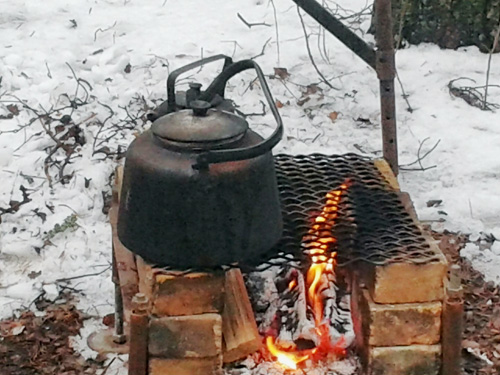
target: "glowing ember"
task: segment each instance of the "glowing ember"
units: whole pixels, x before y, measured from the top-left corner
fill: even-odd
[[[297,369],[297,364],[302,362],[309,358],[309,355],[301,355],[295,352],[287,351],[280,349],[275,345],[275,341],[273,337],[269,336],[266,339],[266,343],[267,347],[272,355],[276,357],[278,362],[288,368],[293,369]]]
[[[308,304],[312,308],[316,330],[320,343],[312,350],[295,351],[282,348],[278,348],[273,337],[269,336],[266,339],[267,348],[280,364],[290,369],[296,369],[298,364],[310,358],[316,360],[326,357],[330,353],[340,356],[345,354],[343,347],[344,341],[343,337],[335,344],[331,343],[328,321],[324,321],[324,304],[321,288],[324,284],[322,278],[332,279],[335,275],[336,259],[337,254],[330,249],[336,241],[331,232],[337,218],[338,207],[342,194],[348,189],[348,183],[343,183],[338,190],[333,190],[326,194],[326,203],[322,211],[315,219],[307,235],[303,237],[303,242],[310,242],[307,251],[311,256],[312,264],[307,273],[306,281],[308,286],[307,295]],[[296,281],[292,280],[289,285],[289,289],[293,289],[296,285]]]

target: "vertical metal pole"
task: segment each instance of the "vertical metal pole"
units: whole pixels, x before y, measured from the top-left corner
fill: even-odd
[[[461,360],[462,356],[462,343],[463,321],[464,305],[463,294],[459,272],[461,266],[453,265],[450,272],[450,279],[445,299],[443,304],[442,321],[442,370],[441,375],[460,375],[462,372]]]
[[[149,300],[143,293],[137,293],[132,300],[133,310],[130,317],[130,329],[129,352],[129,356],[128,375],[148,375],[148,355],[149,321],[148,310]]]
[[[124,333],[124,317],[123,302],[120,283],[118,273],[116,260],[115,255],[114,247],[112,247],[112,280],[114,284],[115,304],[115,322],[114,326],[115,330],[113,341],[118,344],[122,344],[126,342],[126,337]]]
[[[395,67],[395,57],[392,19],[391,0],[375,0],[374,8],[375,12],[376,28],[376,42],[377,46],[376,57],[376,69],[380,84],[381,110],[382,137],[383,139],[383,155],[391,167],[396,176],[398,172],[397,132],[395,114],[395,94],[394,89]]]

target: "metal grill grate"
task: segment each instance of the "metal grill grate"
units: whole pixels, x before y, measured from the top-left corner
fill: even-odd
[[[284,262],[301,264],[306,256],[304,252],[310,245],[305,238],[315,218],[321,211],[325,203],[325,197],[328,192],[338,189],[345,181],[349,181],[349,187],[338,205],[338,215],[332,232],[337,241],[335,247],[329,250],[338,252],[338,264],[343,265],[359,261],[380,265],[396,262],[428,263],[438,259],[437,255],[432,251],[420,230],[404,208],[397,193],[389,185],[370,159],[353,154],[327,156],[319,154],[302,156],[278,155],[274,158],[282,206],[284,225],[283,237],[276,247],[270,251],[267,258],[262,258],[252,265],[239,265],[252,267],[260,263],[259,269]]]

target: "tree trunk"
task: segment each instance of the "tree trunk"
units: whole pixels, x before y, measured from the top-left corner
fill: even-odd
[[[462,46],[477,45],[482,52],[489,52],[493,46],[494,36],[500,24],[500,0],[392,0],[395,42],[397,47],[402,47],[405,43],[416,44],[424,42],[434,43],[443,48],[455,49]],[[372,19],[371,33],[375,28],[375,23]],[[495,52],[500,52],[500,45],[497,45]]]

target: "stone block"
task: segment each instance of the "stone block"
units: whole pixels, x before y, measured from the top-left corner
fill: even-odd
[[[400,304],[377,304],[371,299],[367,290],[363,289],[357,294],[359,309],[361,313],[361,333],[365,338],[365,343],[370,346],[399,346],[417,344],[431,345],[440,343],[442,302],[431,302]]]
[[[366,265],[363,270],[364,277],[368,289],[373,300],[377,303],[405,303],[438,301],[442,301],[444,297],[444,280],[447,270],[447,262],[445,257],[437,246],[433,243],[429,242],[431,249],[435,254],[435,260],[424,263],[391,263],[384,265]]]
[[[220,356],[216,357],[208,358],[198,358],[176,359],[152,358],[149,361],[149,375],[222,375],[222,360]]]
[[[152,313],[159,316],[166,315],[170,316],[191,315],[209,313],[218,313],[222,312],[224,304],[224,288],[225,278],[222,272],[215,273],[191,273],[183,275],[161,274],[157,274],[155,278],[155,283],[153,287],[153,300]]]
[[[441,366],[441,345],[412,345],[410,346],[378,347],[373,347],[369,349],[368,358],[368,364],[366,373],[369,375],[439,375]]]
[[[139,278],[139,291],[147,296],[151,302],[152,314],[158,316],[171,316],[192,315],[208,313],[218,313],[222,312],[224,303],[224,286],[225,278],[223,272],[203,273],[195,272],[186,274],[181,272],[172,271],[168,271],[155,267],[144,260],[140,256],[136,256],[137,269]]]
[[[385,159],[377,159],[374,161],[374,165],[379,171],[386,180],[391,188],[396,191],[399,191],[400,187],[397,178],[394,174],[390,166]]]
[[[221,355],[222,351],[222,320],[220,314],[204,314],[187,316],[151,318],[149,328],[149,343],[148,347],[150,355],[155,357],[172,358],[194,358],[213,357]]]

